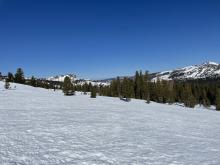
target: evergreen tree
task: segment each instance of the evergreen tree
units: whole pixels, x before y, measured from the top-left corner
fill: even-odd
[[[14,82],[14,77],[12,73],[10,72],[8,72],[8,77],[7,75],[8,79],[9,82]]]
[[[148,81],[149,77],[148,72],[147,70],[144,75],[144,79],[143,92],[143,99],[147,101],[148,104],[150,102],[150,98],[149,85],[149,81],[148,83],[149,79]]]
[[[190,84],[186,84],[184,91],[183,90],[184,96],[184,104],[186,107],[190,107],[193,108],[196,104],[196,100],[192,93],[192,90]]]
[[[124,77],[122,84],[122,97],[125,98],[131,98],[131,93],[132,93],[128,78]]]
[[[82,86],[82,90],[84,95],[86,95],[89,90],[87,89],[89,88],[87,82],[85,82]]]
[[[10,84],[8,79],[5,79],[5,83],[4,87],[5,89],[9,89],[10,88]]]
[[[137,70],[135,74],[134,84],[135,98],[140,99],[140,84],[139,77],[139,73]]]
[[[175,98],[173,97],[175,97],[174,94],[175,96],[174,92],[175,94],[174,89],[174,81],[169,81],[167,85],[167,102],[170,104],[174,103]]]
[[[116,97],[120,96],[118,94],[118,86],[117,82],[118,84],[117,80],[112,80],[111,85],[110,83],[111,92],[111,96]]]
[[[149,92],[146,100],[146,101],[149,105],[150,102],[150,94]]]
[[[90,97],[92,98],[96,98],[96,89],[94,85],[91,89],[91,93]]]
[[[92,87],[93,87],[91,82],[90,82],[88,87],[88,91],[91,92],[92,91]]]
[[[162,103],[163,103],[164,97],[163,99],[162,87],[162,83],[159,79],[158,77],[156,84],[156,90],[157,102]]]
[[[121,82],[119,77],[118,76],[116,82],[117,86],[116,84],[117,88],[117,96],[119,97],[121,94]]]
[[[70,79],[67,75],[64,80],[63,86],[62,90],[63,90],[64,95],[74,95],[75,93],[73,84],[72,84]]]
[[[220,110],[220,88],[217,89],[216,98],[216,110]]]
[[[25,82],[24,73],[22,69],[20,68],[18,68],[14,78],[14,81],[17,83],[24,84]]]
[[[32,76],[30,81],[30,85],[34,87],[36,87],[37,83],[36,78],[35,80],[34,76]]]
[[[140,94],[140,99],[144,99],[144,94],[145,90],[144,92],[145,87],[143,86],[145,86],[144,79],[144,75],[143,75],[141,70],[139,74],[139,78],[140,92],[139,90]]]

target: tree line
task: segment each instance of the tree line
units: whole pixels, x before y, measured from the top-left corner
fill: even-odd
[[[12,72],[8,72],[8,73],[5,79],[5,82],[9,83],[12,82],[22,84],[29,85],[35,87],[39,87],[49,89],[61,89],[63,83],[59,82],[54,82],[43,79],[38,79],[33,76],[30,78],[25,78],[24,72],[22,68],[18,68],[16,71],[16,72],[14,75]]]
[[[95,89],[98,94],[102,96],[118,97],[131,98],[146,100],[146,103],[150,103],[150,101],[161,103],[166,103],[170,104],[177,103],[181,103],[188,107],[194,108],[193,107],[198,104],[208,107],[212,105],[216,105],[216,109],[220,111],[220,80],[216,79],[192,80],[185,81],[175,80],[170,81],[160,80],[159,78],[154,82],[151,81],[149,74],[147,71],[143,74],[142,71],[136,71],[135,76],[131,77],[117,78],[111,81],[111,85],[107,86],[102,85],[93,87],[91,84],[85,84],[81,86],[76,86],[76,90],[87,91],[91,91],[91,89]]]

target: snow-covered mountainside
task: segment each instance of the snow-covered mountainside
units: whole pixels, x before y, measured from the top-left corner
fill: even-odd
[[[59,91],[49,90],[16,84],[11,84],[12,87],[16,86],[16,90],[3,90],[4,83],[0,81],[0,164],[5,164],[9,165],[14,164],[31,165],[38,164],[53,165],[63,164],[67,165],[78,164],[106,164],[110,165],[133,164],[155,164],[159,165],[170,164],[178,164],[185,165],[194,164],[207,165],[211,164],[216,165],[220,164],[220,133],[219,129],[220,123],[220,113],[216,111],[186,108],[175,105],[167,105],[155,103],[147,104],[142,100],[138,100],[132,99],[131,102],[124,102],[116,98],[99,96],[95,99],[91,99],[88,95],[82,95],[78,92],[76,96],[65,96]]]
[[[65,75],[55,76],[47,78],[46,80],[58,82],[63,82],[65,78],[65,77],[69,77],[73,83],[80,85],[82,85],[86,83],[88,84],[91,83],[93,85],[105,85],[103,86],[108,85],[111,83],[106,81],[100,80],[101,81],[97,80],[81,79],[79,79],[75,76],[77,75],[71,74],[67,74]]]
[[[153,75],[153,79],[151,80],[155,81],[159,78],[161,80],[176,80],[193,79],[198,79],[209,78],[213,78],[220,77],[220,66],[218,63],[212,62],[207,62],[199,65],[195,65],[181,68],[169,71],[165,71],[152,74]]]
[[[47,78],[47,80],[52,81],[63,82],[65,78],[65,77],[69,77],[70,78],[72,82],[76,79],[76,75],[72,74],[68,74],[64,75],[54,76]]]
[[[76,80],[75,83],[78,85],[84,85],[85,83],[89,84],[92,83],[90,84],[99,86],[101,85],[104,86],[110,85],[110,82],[107,82],[100,80],[101,81],[97,80],[81,79],[78,79],[80,80]]]

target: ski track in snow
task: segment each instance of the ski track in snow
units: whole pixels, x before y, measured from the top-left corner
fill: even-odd
[[[59,91],[48,90],[26,86],[16,84],[17,90],[3,90],[4,83],[0,81],[0,165],[58,165],[63,164],[67,165],[78,164],[82,165],[93,164],[121,165],[122,164],[146,164],[163,165],[167,164],[180,165],[184,164],[187,165],[220,165],[220,112],[213,111],[209,110],[191,109],[174,105],[167,105],[152,103],[148,105],[142,100],[133,100],[129,103],[121,101],[117,98],[103,97],[99,97],[92,99],[87,95],[82,95],[79,93],[75,96],[66,97]]]

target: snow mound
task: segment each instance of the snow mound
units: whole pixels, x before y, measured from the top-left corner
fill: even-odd
[[[60,164],[70,165],[75,164],[110,164],[114,165],[125,164],[198,164],[202,165],[215,164],[220,164],[220,133],[219,129],[220,123],[220,112],[204,110],[199,108],[194,110],[176,105],[168,105],[153,103],[147,104],[142,100],[138,100],[132,99],[130,103],[121,101],[117,98],[103,97],[99,97],[92,99],[87,95],[82,95],[79,91],[76,96],[64,97],[61,91],[55,91],[15,84],[10,84],[13,86],[17,85],[15,90],[4,90],[4,83],[0,81],[0,164],[20,164],[24,165],[41,164],[45,164],[49,165]]]

